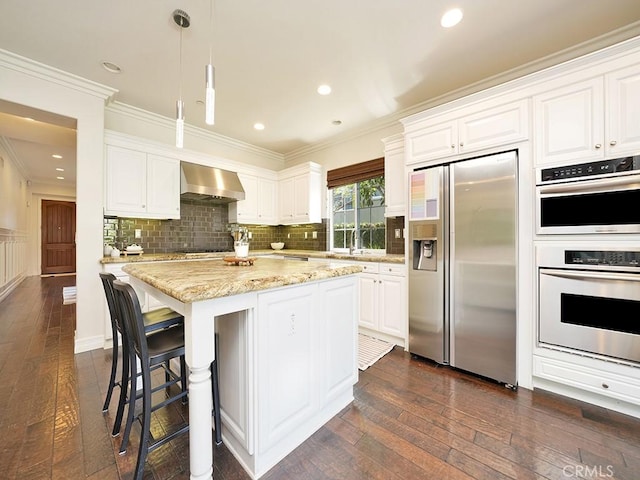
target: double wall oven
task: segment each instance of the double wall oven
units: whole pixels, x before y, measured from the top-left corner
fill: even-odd
[[[536,188],[536,230],[539,240],[536,250],[538,277],[538,344],[544,347],[557,348],[580,354],[640,365],[640,155],[616,159],[538,170],[538,184]]]

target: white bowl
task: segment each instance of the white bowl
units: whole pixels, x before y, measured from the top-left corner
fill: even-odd
[[[284,242],[273,242],[270,244],[272,249],[276,250],[280,250],[284,248]]]

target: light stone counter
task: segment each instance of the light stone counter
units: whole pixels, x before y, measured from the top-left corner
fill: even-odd
[[[287,257],[295,257],[316,258],[334,260],[346,260],[366,262],[375,262],[401,264],[405,263],[405,256],[401,254],[373,254],[361,253],[350,255],[347,253],[339,253],[328,251],[319,251],[284,249],[282,250],[249,250],[249,256],[262,256],[275,255]],[[120,263],[129,263],[186,260],[219,259],[228,256],[232,256],[233,252],[188,253],[187,253],[165,253],[133,255],[122,255],[118,257],[111,257],[105,256],[99,261],[103,264]]]
[[[251,292],[354,274],[361,272],[363,267],[346,264],[320,264],[304,262],[287,262],[277,259],[262,258],[256,258],[253,266],[240,266],[230,265],[220,260],[178,261],[166,262],[132,263],[124,266],[123,271],[156,288],[160,291],[184,303],[188,303]]]
[[[210,366],[215,357],[214,338],[219,338],[222,435],[225,445],[253,478],[259,478],[350,403],[353,399],[353,386],[357,381],[357,329],[359,314],[359,284],[357,275],[363,267],[342,262],[316,263],[257,257],[253,266],[228,265],[221,259],[137,262],[127,263],[123,268],[133,286],[143,290],[184,316],[185,359],[189,369],[189,435],[190,479],[195,480],[213,479],[213,465]]]

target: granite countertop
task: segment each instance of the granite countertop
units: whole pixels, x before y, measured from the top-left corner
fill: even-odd
[[[151,285],[166,294],[182,302],[187,303],[257,291],[360,273],[363,267],[357,265],[338,263],[323,264],[306,262],[286,262],[279,259],[257,258],[252,266],[234,266],[218,260],[182,261],[138,263],[131,263],[123,267],[123,271]]]
[[[324,251],[296,250],[285,249],[281,250],[253,250],[249,251],[249,256],[259,256],[276,255],[341,260],[392,263],[403,264],[405,260],[405,256],[400,254],[362,254],[350,255],[347,253],[339,253]],[[106,256],[101,259],[101,264],[118,263],[126,263],[189,260],[220,259],[224,257],[233,256],[233,252],[216,252],[214,253],[174,253],[123,255],[116,257],[110,257]]]

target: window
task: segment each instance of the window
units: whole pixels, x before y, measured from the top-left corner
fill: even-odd
[[[384,186],[384,176],[376,176],[376,177],[336,187],[330,190],[330,197],[332,201],[331,236],[331,249],[349,249],[353,238],[354,247],[358,249],[385,249]]]

